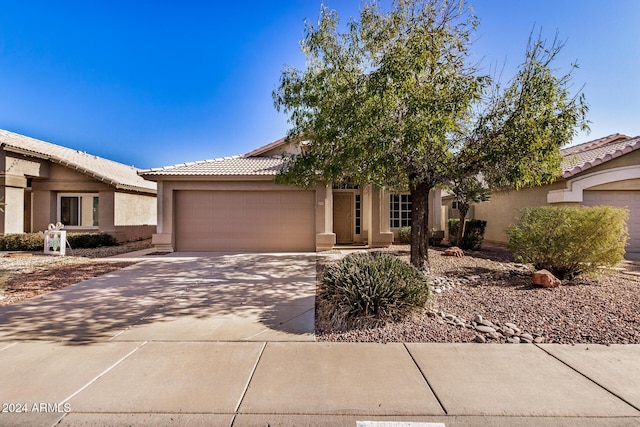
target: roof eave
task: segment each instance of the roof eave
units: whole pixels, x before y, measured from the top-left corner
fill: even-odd
[[[139,186],[135,186],[121,183],[77,165],[60,158],[46,154],[4,143],[0,144],[4,150],[19,154],[53,162],[81,173],[117,189],[147,193],[152,194],[157,194],[157,190],[152,189]]]
[[[157,182],[160,181],[273,181],[275,178],[275,174],[257,175],[233,175],[211,174],[166,174],[156,173],[154,174],[141,174],[141,176],[148,180]]]

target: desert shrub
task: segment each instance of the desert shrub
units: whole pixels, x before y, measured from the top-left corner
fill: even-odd
[[[0,250],[5,251],[42,251],[44,247],[44,237],[38,233],[22,233],[20,234],[7,234],[0,237]]]
[[[94,248],[108,246],[117,246],[117,241],[114,236],[106,233],[67,233],[67,240],[70,247],[74,249],[87,248]]]
[[[416,268],[398,258],[388,254],[363,253],[350,255],[328,267],[322,278],[319,290],[319,298],[326,303],[336,322],[343,325],[363,323],[360,321],[382,321],[399,319],[414,309],[424,306],[429,297],[429,288],[426,276]]]
[[[509,246],[518,262],[532,263],[538,269],[547,269],[559,278],[570,278],[580,273],[590,273],[602,266],[613,267],[623,259],[628,235],[626,222],[629,214],[627,209],[604,206],[596,207],[547,207],[525,208],[520,211],[521,217],[518,224],[508,229]]]
[[[399,230],[399,240],[401,243],[408,244],[411,242],[411,227],[409,226],[404,226],[406,227],[401,227]]]
[[[448,219],[449,241],[453,246],[457,246],[466,250],[479,250],[483,240],[487,222],[483,220],[473,219],[466,220],[466,224],[463,238],[461,243],[457,242],[457,234],[460,221],[459,219]]]

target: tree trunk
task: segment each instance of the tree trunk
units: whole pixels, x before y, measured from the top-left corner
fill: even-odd
[[[412,208],[411,231],[411,264],[420,270],[429,273],[428,250],[428,226],[429,204],[429,193],[432,187],[424,182],[411,186]]]
[[[463,202],[459,202],[459,224],[457,232],[457,246],[462,248],[462,242],[464,234],[465,228],[465,222],[469,209],[469,204]]]

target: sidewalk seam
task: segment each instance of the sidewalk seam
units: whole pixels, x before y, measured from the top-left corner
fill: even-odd
[[[95,382],[100,378],[109,372],[137,351],[148,343],[148,341],[144,341],[139,345],[123,357],[110,366],[90,381],[61,402],[59,403],[62,404],[66,403],[70,400]]]
[[[241,405],[245,397],[251,382],[256,371],[259,363],[261,359],[267,344],[268,343],[264,341],[260,352],[253,367],[243,391],[235,408],[234,409],[234,415],[233,419],[235,420],[235,416],[238,412]]]
[[[424,373],[410,351],[405,342],[402,343],[402,344],[411,359],[423,378],[429,388],[432,392],[438,403],[443,411],[445,415],[449,415],[443,403],[437,394]]]
[[[534,344],[534,346],[561,363],[580,375],[588,380],[597,386],[603,389],[614,396],[638,411],[640,411],[640,408],[629,401],[596,381],[577,369],[553,354],[547,351],[543,348],[538,345]]]

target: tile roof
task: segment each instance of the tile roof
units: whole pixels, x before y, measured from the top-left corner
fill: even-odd
[[[48,160],[80,172],[118,189],[135,191],[156,194],[157,183],[146,180],[139,176],[137,168],[72,149],[0,129],[0,147],[5,150],[29,156]]]
[[[230,157],[201,161],[145,170],[139,173],[143,176],[163,176],[165,175],[176,176],[263,176],[276,175],[285,163],[283,157],[253,157],[235,156]]]
[[[139,172],[141,176],[149,177],[158,176],[264,176],[275,175],[283,166],[285,161],[281,156],[269,157],[261,156],[262,153],[269,151],[285,143],[285,137],[252,151],[244,155],[207,160],[144,170]],[[561,150],[564,157],[563,166],[563,176],[567,178],[588,169],[640,148],[640,136],[633,138],[620,134],[614,134],[609,136],[584,143]]]
[[[640,149],[640,136],[632,138],[625,135],[617,134],[591,141],[561,150],[564,157],[562,165],[563,173],[563,178],[568,178],[586,170],[638,149]]]

